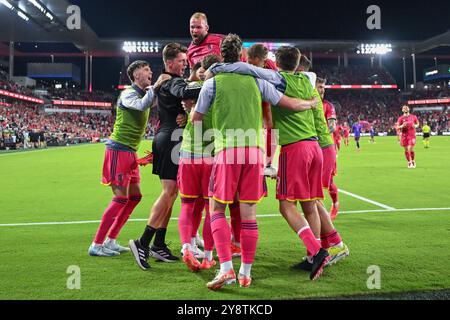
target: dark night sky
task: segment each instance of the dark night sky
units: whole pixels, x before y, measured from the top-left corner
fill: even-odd
[[[245,38],[347,39],[422,40],[450,29],[450,1],[441,0],[421,1],[360,1],[338,0],[312,1],[264,0],[256,1],[248,0],[208,1],[202,0],[192,1],[94,0],[71,0],[81,7],[83,17],[101,37],[165,37],[169,38],[188,37],[188,20],[193,12],[202,11],[208,15],[212,33],[236,33]],[[382,18],[382,31],[371,31],[366,28],[366,21],[369,15],[365,11],[370,4],[380,5]]]

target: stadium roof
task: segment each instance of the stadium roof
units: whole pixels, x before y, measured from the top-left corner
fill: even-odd
[[[124,56],[122,49],[124,41],[158,41],[162,47],[169,42],[180,42],[186,44],[190,43],[190,38],[166,39],[160,38],[142,39],[117,39],[99,38],[96,33],[84,19],[81,20],[81,30],[69,30],[66,25],[67,16],[67,9],[72,3],[66,0],[7,0],[11,4],[26,14],[30,19],[27,23],[5,6],[0,4],[0,41],[4,42],[0,47],[0,53],[6,54],[9,50],[8,42],[24,43],[23,47],[16,46],[16,55],[37,56],[41,53],[45,55],[52,53],[59,55],[81,55],[88,50],[95,56]],[[358,45],[362,43],[368,43],[368,40],[327,40],[271,39],[245,39],[245,41],[254,42],[279,43],[280,42],[292,44],[300,48],[304,51],[311,51],[326,54],[333,54],[339,52],[345,52],[354,53]],[[394,53],[401,55],[408,55],[414,52],[418,54],[424,53],[442,46],[450,46],[450,30],[444,33],[423,41],[375,41],[379,43],[392,43]],[[31,2],[36,2],[42,5],[54,18],[52,22]],[[26,46],[27,43],[52,44],[50,45]],[[445,49],[442,54],[450,54],[450,50]],[[161,54],[148,54],[152,56]]]

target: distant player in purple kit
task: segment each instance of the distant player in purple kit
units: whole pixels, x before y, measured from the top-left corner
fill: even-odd
[[[361,123],[357,122],[353,124],[352,129],[352,130],[354,134],[354,138],[356,143],[358,153],[360,150],[360,141],[361,133],[363,126]]]

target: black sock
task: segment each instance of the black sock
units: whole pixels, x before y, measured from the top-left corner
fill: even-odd
[[[147,225],[145,229],[143,234],[139,240],[141,245],[145,247],[149,247],[151,241],[154,235],[157,230],[155,228],[151,228],[153,227]]]
[[[156,230],[156,232],[155,239],[153,244],[157,247],[164,247],[165,245],[165,240],[167,228],[160,228]]]

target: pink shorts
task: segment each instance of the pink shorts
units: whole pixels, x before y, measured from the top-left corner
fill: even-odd
[[[102,184],[109,186],[114,185],[124,187],[126,187],[131,184],[140,184],[140,175],[139,168],[137,162],[137,155],[133,152],[113,150],[106,148],[104,158],[103,171]]]
[[[282,200],[286,200],[294,202],[298,201],[302,202],[323,199],[322,180],[322,171],[323,157],[321,149],[316,141],[300,141],[283,147],[282,146],[279,158],[279,165],[277,181],[277,199]]]
[[[322,184],[323,188],[327,188],[328,189],[334,176],[336,175],[336,149],[334,145],[330,146],[322,149],[323,159],[322,180]]]
[[[416,137],[414,136],[406,136],[402,135],[401,138],[401,146],[404,147],[411,146],[415,146],[416,142]]]
[[[263,172],[264,166],[263,152],[258,147],[244,147],[240,148],[234,148],[224,149],[216,155],[211,175],[209,192],[209,196],[214,198],[217,201],[224,204],[230,204],[234,202],[235,195],[238,194],[240,202],[257,203],[263,198],[264,194]]]
[[[204,159],[200,158],[196,159],[180,158],[177,180],[177,184],[179,189],[181,198],[200,198],[198,197],[208,198],[210,176],[213,165],[213,158],[208,158]]]

